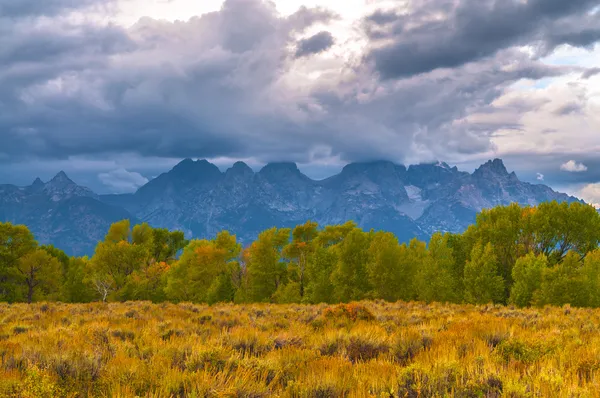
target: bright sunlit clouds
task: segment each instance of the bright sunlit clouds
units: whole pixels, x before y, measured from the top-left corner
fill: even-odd
[[[120,11],[117,20],[123,24],[133,24],[140,18],[144,16],[171,21],[179,20],[186,21],[192,17],[219,10],[223,6],[224,0],[120,0]],[[359,18],[371,9],[385,5],[385,1],[355,0],[278,0],[274,2],[279,13],[284,16],[291,15],[301,7],[324,7],[335,11],[342,19],[355,20]]]

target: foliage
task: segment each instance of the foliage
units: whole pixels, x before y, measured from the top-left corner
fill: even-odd
[[[62,267],[60,262],[46,251],[39,249],[29,253],[20,259],[17,269],[20,274],[20,283],[24,288],[26,299],[28,303],[32,303],[33,301],[57,299],[57,295],[59,290],[61,281],[56,277],[61,276]]]
[[[490,242],[484,248],[480,243],[474,247],[469,260],[464,267],[464,296],[465,302],[473,304],[481,304],[499,302],[503,300],[504,288],[504,280],[498,273],[498,261]]]
[[[186,241],[183,232],[154,228],[146,223],[133,226],[128,219],[113,224],[91,258],[71,258],[59,249],[49,245],[39,246],[26,227],[0,223],[0,300],[9,302],[51,300],[68,302],[115,301],[189,302],[213,304],[229,302],[244,303],[341,303],[369,299],[482,304],[486,303],[513,304],[519,307],[568,304],[579,307],[600,307],[600,216],[595,209],[580,203],[571,204],[551,202],[532,207],[515,204],[482,210],[474,224],[462,234],[435,233],[427,243],[414,239],[408,244],[401,244],[393,234],[382,231],[364,231],[353,222],[322,227],[310,221],[292,228],[273,228],[262,232],[254,242],[246,242],[244,248],[229,231],[221,231],[212,239]]]
[[[525,307],[532,304],[534,296],[541,286],[543,273],[548,267],[548,260],[545,254],[537,255],[533,252],[517,260],[512,272],[514,283],[511,289],[510,298],[510,303],[514,304],[520,307]]]

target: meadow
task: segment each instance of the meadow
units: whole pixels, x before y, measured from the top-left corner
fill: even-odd
[[[600,397],[600,310],[572,308],[568,306],[521,309],[490,304],[485,306],[370,301],[338,305],[225,304],[212,306],[186,303],[177,304],[141,302],[77,304],[49,303],[23,304],[0,304],[0,396],[9,397],[396,397]]]

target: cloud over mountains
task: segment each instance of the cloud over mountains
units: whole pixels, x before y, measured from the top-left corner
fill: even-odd
[[[381,158],[408,163],[441,159],[463,163],[474,162],[493,153],[512,156],[535,179],[539,172],[550,182],[560,165],[576,156],[582,160],[600,146],[598,137],[600,77],[589,59],[599,59],[600,21],[596,0],[536,0],[524,1],[476,0],[397,0],[366,8],[362,18],[343,22],[338,9],[302,7],[289,16],[278,13],[277,2],[257,0],[226,0],[219,11],[174,22],[143,17],[134,26],[124,26],[112,18],[122,0],[77,0],[22,1],[0,0],[0,161],[4,165],[72,161],[74,165],[119,157],[124,160],[112,169],[95,171],[96,182],[119,191],[151,177],[140,167],[148,159],[208,158],[250,159],[258,163],[283,160],[316,166]],[[527,169],[530,156],[545,157],[548,168]],[[585,61],[561,59],[565,50],[588,56]],[[340,34],[335,30],[340,23],[350,27]]]

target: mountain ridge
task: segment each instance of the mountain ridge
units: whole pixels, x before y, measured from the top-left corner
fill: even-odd
[[[292,227],[311,219],[322,225],[343,223],[352,220],[362,227],[394,232],[402,242],[416,237],[424,240],[434,232],[460,232],[473,222],[477,213],[482,209],[516,202],[527,206],[553,200],[571,202],[579,199],[555,191],[547,186],[521,182],[514,172],[509,173],[501,159],[489,160],[470,174],[442,162],[406,166],[387,161],[349,163],[339,173],[323,180],[313,180],[301,172],[296,164],[291,162],[270,163],[256,172],[243,162],[238,162],[223,172],[206,160],[184,159],[169,171],[161,174],[133,193],[117,195],[99,195],[75,183],[62,171],[45,184],[37,178],[28,188],[0,184],[0,220],[26,224],[43,243],[58,243],[71,254],[90,254],[98,240],[102,239],[111,223],[124,218],[147,222],[153,226],[184,231],[189,238],[211,237],[221,230],[226,229],[237,235],[242,242],[250,242],[263,230],[273,227]]]

